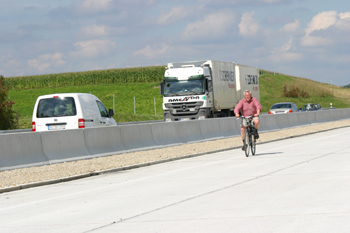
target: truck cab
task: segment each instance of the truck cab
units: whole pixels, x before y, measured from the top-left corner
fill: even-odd
[[[191,65],[185,65],[175,68],[172,63],[168,64],[168,68],[165,72],[163,81],[160,85],[160,94],[163,95],[163,103],[164,117],[165,121],[179,121],[199,119],[204,119],[210,117],[211,111],[213,107],[213,102],[210,96],[212,95],[211,80],[211,72],[209,66],[198,67]]]

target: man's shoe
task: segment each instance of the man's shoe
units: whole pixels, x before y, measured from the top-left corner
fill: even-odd
[[[245,151],[245,145],[242,146],[242,151]]]
[[[255,139],[259,139],[259,136],[258,131],[256,128],[254,131],[254,137]]]

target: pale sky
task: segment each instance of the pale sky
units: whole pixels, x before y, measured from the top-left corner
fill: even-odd
[[[172,62],[203,60],[217,60],[237,63],[342,86],[350,83],[350,0],[344,0],[211,0],[58,0],[0,0],[0,74],[7,77],[94,70],[117,68],[162,65]]]

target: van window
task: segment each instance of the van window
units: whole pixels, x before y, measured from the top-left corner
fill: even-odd
[[[101,117],[108,117],[108,113],[106,108],[105,107],[100,101],[96,101],[101,115]]]
[[[76,113],[76,109],[75,102],[73,97],[65,97],[61,98],[51,98],[41,99],[39,102],[37,112],[37,118],[55,117],[60,116],[74,116],[78,113]]]

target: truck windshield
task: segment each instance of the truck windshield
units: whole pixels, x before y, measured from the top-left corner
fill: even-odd
[[[182,80],[172,79],[166,80],[164,90],[164,94],[167,95],[178,95],[199,94],[204,94],[205,90],[204,83],[205,85],[204,78],[200,78],[202,79],[196,79]]]
[[[55,117],[60,116],[72,116],[76,115],[76,109],[75,102],[73,97],[65,97],[63,98],[51,98],[41,99],[39,102],[37,112],[37,118]]]

